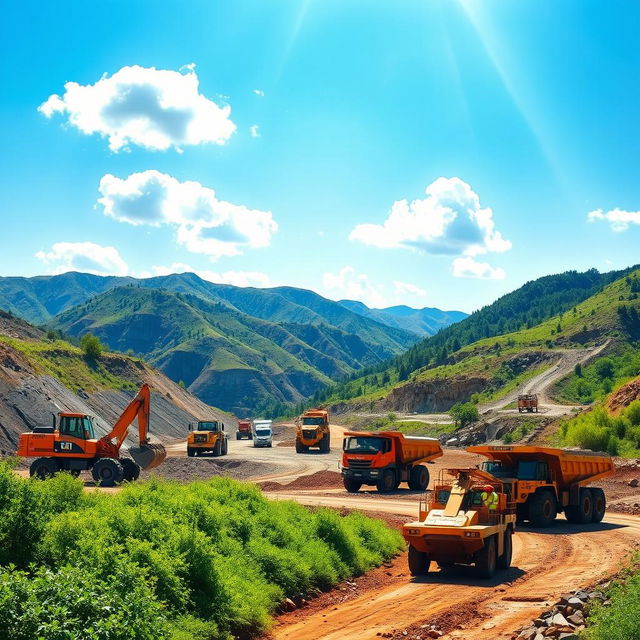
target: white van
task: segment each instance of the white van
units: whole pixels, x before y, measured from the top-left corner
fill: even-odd
[[[258,420],[254,420],[252,425],[253,445],[255,447],[272,447],[273,437],[272,424],[272,420],[265,420],[262,419]]]

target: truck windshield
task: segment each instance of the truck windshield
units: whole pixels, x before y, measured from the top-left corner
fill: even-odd
[[[269,429],[256,429],[256,435],[262,437],[267,437],[271,435],[271,430]]]
[[[487,472],[496,477],[514,477],[514,469],[498,461],[489,461],[482,463],[482,470]]]
[[[318,426],[323,424],[325,420],[321,417],[303,417],[302,420],[302,424],[305,426]]]
[[[216,421],[212,421],[210,422],[199,422],[197,428],[198,430],[207,431],[220,431],[220,423]]]
[[[363,437],[350,437],[345,440],[344,451],[348,453],[377,453],[383,451],[385,442],[383,438],[375,437]]]

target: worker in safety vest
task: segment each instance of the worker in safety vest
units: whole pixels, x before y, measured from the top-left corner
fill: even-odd
[[[494,511],[497,509],[499,500],[498,495],[494,490],[493,486],[488,484],[484,488],[484,490],[481,494],[481,498],[483,505],[487,507],[490,511]]]

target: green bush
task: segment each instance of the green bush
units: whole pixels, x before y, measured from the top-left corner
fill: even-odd
[[[326,508],[313,511],[291,502],[269,502],[256,486],[222,478],[185,485],[156,480],[128,485],[116,494],[85,493],[79,480],[64,474],[43,482],[17,477],[7,464],[0,464],[0,565],[16,564],[26,572],[5,568],[4,591],[0,592],[0,637],[6,637],[4,625],[20,620],[29,631],[15,639],[42,637],[32,632],[31,621],[47,630],[46,640],[147,640],[139,625],[143,619],[156,638],[184,639],[191,629],[193,640],[217,640],[234,636],[251,637],[267,630],[273,613],[284,597],[294,597],[317,588],[327,589],[339,580],[362,573],[398,552],[403,546],[402,537],[382,523],[354,513],[343,517]],[[45,577],[87,592],[100,604],[103,592],[116,578],[125,584],[134,573],[140,585],[140,607],[134,611],[123,590],[115,601],[130,623],[110,615],[100,619],[99,610],[65,602],[60,589],[47,600],[53,609],[33,607],[31,613],[17,605],[21,599],[33,602],[45,592]],[[58,632],[54,625],[66,617],[84,631]]]
[[[103,354],[104,348],[98,337],[97,337],[92,334],[88,333],[83,335],[80,341],[80,346],[85,355],[89,358],[94,359],[98,359]]]

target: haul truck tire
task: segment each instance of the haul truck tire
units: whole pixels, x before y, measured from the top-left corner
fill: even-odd
[[[187,447],[187,453],[188,457],[194,457],[195,453],[195,451],[193,448],[189,447]]]
[[[417,576],[426,575],[429,571],[430,563],[430,559],[427,553],[418,550],[410,544],[408,551],[408,563],[410,574],[413,576]]]
[[[591,490],[593,499],[593,503],[592,522],[596,523],[601,522],[605,514],[606,510],[606,499],[605,494],[603,490],[599,488],[592,488]]]
[[[429,482],[429,471],[424,465],[417,465],[412,468],[409,475],[408,485],[411,490],[418,491],[422,491],[426,490]]]
[[[477,571],[480,576],[484,578],[490,578],[495,574],[497,563],[497,553],[495,536],[491,536],[487,538],[486,537],[484,546],[478,553],[476,564]]]
[[[347,476],[343,476],[343,484],[347,492],[354,493],[358,492],[362,486],[362,482],[359,481],[353,478]]]
[[[236,440],[240,440],[241,438],[240,434],[238,431],[236,434]]]
[[[220,439],[219,438],[216,442],[212,451],[213,456],[220,456],[222,453],[222,443]]]
[[[592,522],[593,512],[593,496],[591,490],[586,488],[581,488],[579,495],[579,504],[576,506],[570,506],[565,508],[565,516],[570,523],[579,524],[586,524]]]
[[[388,469],[383,471],[378,480],[376,484],[377,490],[382,493],[387,493],[393,491],[398,488],[399,484],[394,471]]]
[[[134,481],[138,479],[140,474],[140,467],[137,463],[132,460],[128,458],[119,459],[123,469],[123,480],[130,482]]]
[[[57,462],[53,459],[49,458],[38,458],[31,463],[29,472],[31,477],[35,476],[42,480],[52,477],[58,470]]]
[[[329,434],[325,434],[322,439],[320,443],[320,451],[323,453],[329,453],[330,451],[330,438]]]
[[[498,569],[502,570],[506,570],[510,568],[512,559],[512,551],[513,547],[512,542],[512,534],[511,529],[507,529],[504,533],[503,550],[503,554],[497,558],[497,565]]]
[[[93,465],[92,474],[94,481],[104,487],[112,487],[122,482],[124,477],[124,470],[122,465],[119,461],[112,458],[101,458]]]
[[[528,501],[529,505],[529,520],[533,526],[545,528],[551,526],[557,515],[557,511],[555,499],[553,495],[550,491],[544,490],[530,496]]]
[[[302,453],[307,451],[307,447],[306,447],[301,443],[297,441],[296,440],[295,450],[296,448],[296,453]]]

